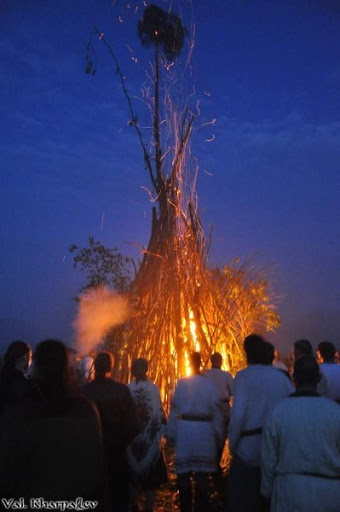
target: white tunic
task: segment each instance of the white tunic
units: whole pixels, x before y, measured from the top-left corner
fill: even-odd
[[[271,507],[271,512],[339,512],[340,508],[340,406],[326,398],[315,396],[294,396],[280,402],[269,417],[264,429],[262,440],[262,494],[268,497],[272,496]]]
[[[288,377],[282,372],[270,366],[257,364],[251,365],[236,374],[234,385],[234,400],[229,427],[229,444],[232,454],[235,454],[245,462],[250,465],[259,467],[261,460],[260,452],[261,450],[261,435],[250,435],[244,436],[242,433],[263,427],[266,418],[278,401],[286,397],[294,391],[293,385]]]
[[[231,374],[218,368],[212,368],[204,371],[204,375],[209,379],[217,386],[220,391],[222,398],[229,400],[233,393],[233,388],[234,380]]]
[[[196,375],[179,380],[172,400],[167,436],[175,442],[175,470],[177,474],[197,471],[206,472],[214,472],[218,470],[219,448],[223,443],[224,439],[223,424],[223,416],[221,408],[221,397],[216,387],[203,375]]]
[[[137,381],[135,380],[128,385],[134,403],[136,408],[137,418],[142,430],[132,441],[128,447],[127,452],[128,464],[131,472],[136,480],[143,477],[155,463],[159,457],[161,448],[161,439],[163,427],[163,423],[165,423],[165,417],[161,401],[160,393],[158,387],[148,379],[144,381]]]

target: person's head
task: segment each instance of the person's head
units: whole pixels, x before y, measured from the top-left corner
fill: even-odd
[[[264,352],[265,352],[264,364],[269,365],[269,366],[272,365],[275,358],[275,349],[274,345],[269,342],[265,342],[265,348]]]
[[[190,365],[192,370],[194,374],[196,374],[200,373],[201,361],[201,354],[198,352],[192,352],[190,355]]]
[[[293,379],[297,390],[301,389],[305,389],[315,391],[319,382],[321,377],[318,363],[312,355],[308,355],[306,356],[302,356],[295,361],[294,368]]]
[[[326,341],[322,341],[324,342],[319,343],[318,348],[319,355],[321,356],[321,362],[332,362],[332,364],[335,360],[336,349],[333,343]]]
[[[148,369],[148,362],[143,358],[139,358],[135,360],[132,362],[131,372],[133,376],[137,381],[142,380],[146,380],[146,377]]]
[[[100,377],[104,377],[111,374],[112,369],[113,365],[113,357],[111,353],[107,351],[103,351],[98,353],[94,361],[95,375],[96,378]]]
[[[244,341],[244,348],[246,355],[247,363],[252,365],[255,364],[265,364],[266,358],[266,343],[263,337],[256,334],[251,334],[246,337]]]
[[[32,379],[37,383],[42,391],[47,395],[56,395],[68,391],[70,382],[69,377],[69,370],[67,349],[61,341],[52,339],[48,339],[39,343],[34,354],[33,359]]]
[[[313,350],[312,345],[310,341],[306,339],[299,339],[294,342],[293,348],[293,352],[294,360],[297,361],[300,357],[307,356],[313,356]]]
[[[5,355],[4,360],[3,368],[10,369],[10,368],[19,370],[23,372],[26,372],[29,366],[31,358],[31,349],[29,345],[22,341],[18,340],[11,343],[8,347]]]
[[[213,368],[215,368],[220,369],[222,365],[222,356],[220,353],[216,352],[212,354],[210,359],[212,367]]]

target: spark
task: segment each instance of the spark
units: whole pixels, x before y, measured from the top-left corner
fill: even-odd
[[[212,120],[202,124],[201,126],[200,124],[200,128],[201,128],[208,125],[215,125],[216,121],[215,117],[213,120],[212,118]]]
[[[141,186],[141,189],[145,190],[148,194],[149,196],[150,202],[155,203],[158,199],[159,195],[155,198],[152,191],[151,191],[145,186]]]
[[[123,21],[123,20],[122,16],[119,16],[118,19],[121,24]]]
[[[200,101],[198,100],[197,99],[196,105],[197,115],[199,116],[201,113],[199,106],[200,105]]]
[[[211,92],[209,91],[204,91],[204,94],[209,97],[211,96]]]
[[[214,134],[213,134],[211,138],[205,140],[208,142],[211,142],[215,140],[215,138],[216,138]]]
[[[101,231],[103,231],[104,220],[105,216],[105,212],[103,210],[101,221]]]
[[[99,40],[102,40],[104,36],[104,33],[103,32],[98,36]]]
[[[127,49],[132,53],[133,53],[133,49],[127,44],[126,45]]]
[[[62,263],[65,263],[66,256],[64,255],[62,259]]]
[[[131,57],[131,60],[136,64],[138,62],[138,58],[136,57]]]
[[[205,171],[203,172],[209,176],[213,176],[213,173],[206,171],[208,170],[203,170]]]
[[[194,83],[192,93],[190,93],[190,97],[195,95],[196,93],[196,88]]]

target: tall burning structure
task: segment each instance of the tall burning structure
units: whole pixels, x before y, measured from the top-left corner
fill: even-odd
[[[114,60],[128,104],[131,118],[129,124],[134,127],[143,152],[144,160],[151,182],[150,198],[153,203],[151,233],[149,243],[143,251],[143,258],[131,286],[130,293],[133,309],[131,318],[125,326],[121,348],[130,358],[145,357],[150,363],[150,376],[161,388],[164,400],[178,378],[189,373],[188,356],[191,351],[199,350],[206,363],[213,351],[220,351],[229,370],[236,371],[245,364],[241,343],[242,339],[260,324],[268,331],[278,325],[278,318],[268,292],[268,284],[257,271],[245,266],[229,265],[221,269],[208,267],[210,237],[205,237],[198,209],[196,186],[198,171],[197,161],[191,157],[190,144],[196,118],[199,111],[197,104],[194,112],[186,105],[177,93],[179,89],[174,62],[185,44],[188,34],[179,17],[154,5],[147,6],[138,26],[138,33],[143,45],[154,49],[153,75],[148,86],[143,89],[143,98],[150,110],[152,119],[152,139],[149,145],[145,144],[119,65],[109,44],[98,30],[94,29],[89,45],[87,60],[87,73],[92,71],[90,53],[93,36],[98,35],[100,40],[107,46]],[[189,55],[194,47],[189,40]]]

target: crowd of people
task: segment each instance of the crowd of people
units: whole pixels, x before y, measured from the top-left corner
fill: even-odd
[[[293,364],[291,372],[278,358],[274,347],[260,336],[253,334],[245,338],[244,344],[247,366],[233,377],[228,371],[222,370],[222,356],[218,353],[211,354],[211,367],[202,370],[201,353],[195,352],[190,355],[191,376],[179,380],[173,394],[168,418],[163,408],[159,388],[148,379],[148,362],[142,358],[133,361],[131,369],[132,381],[127,386],[110,378],[114,363],[112,355],[106,351],[98,352],[94,359],[94,376],[86,382],[76,382],[74,368],[70,360],[71,353],[61,341],[45,340],[38,345],[33,356],[29,345],[20,340],[11,343],[6,352],[0,374],[0,496],[2,506],[6,508],[49,509],[62,502],[65,508],[92,509],[105,512],[138,512],[142,492],[147,512],[153,512],[155,491],[167,481],[167,469],[164,457],[164,440],[174,449],[174,463],[181,512],[206,512],[210,510],[211,484],[220,495],[220,503],[227,512],[340,512],[340,365],[334,345],[326,341],[319,344],[315,355],[309,340],[297,340],[292,347]],[[222,477],[220,463],[223,452],[227,445],[232,456],[227,478]]]

